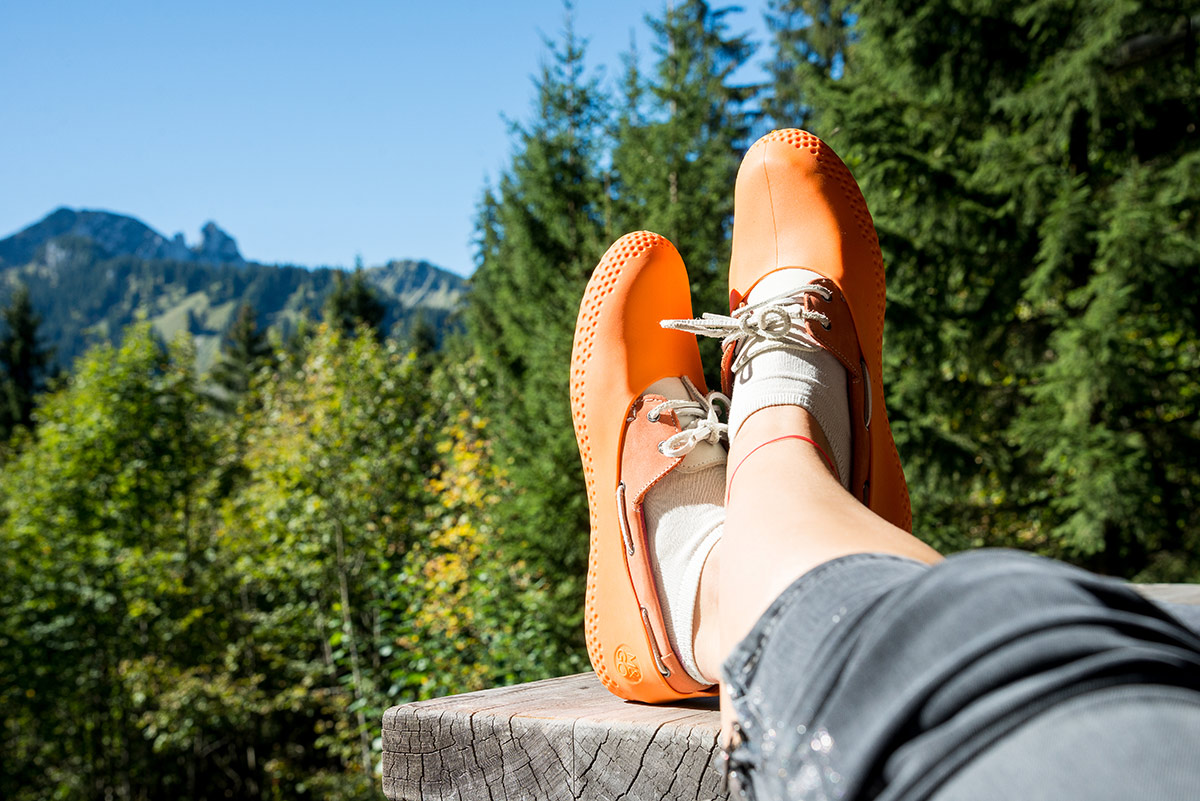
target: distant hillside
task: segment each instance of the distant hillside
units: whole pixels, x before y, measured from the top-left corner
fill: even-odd
[[[111,339],[143,313],[167,341],[186,329],[195,339],[201,370],[212,365],[239,303],[247,302],[257,310],[260,324],[289,332],[303,315],[316,320],[336,274],[333,269],[267,265],[244,261],[233,238],[210,221],[203,227],[201,243],[190,248],[179,234],[170,240],[135,218],[103,211],[59,209],[26,229],[0,241],[0,303],[6,303],[12,288],[20,281],[29,287],[33,304],[43,319],[42,333],[45,343],[55,348],[57,363],[67,366],[93,342]],[[389,308],[385,326],[394,333],[403,333],[419,315],[442,331],[465,292],[466,280],[424,261],[394,261],[363,271]]]

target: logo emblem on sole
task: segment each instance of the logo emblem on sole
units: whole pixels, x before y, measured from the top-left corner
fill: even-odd
[[[626,680],[635,683],[640,682],[642,678],[642,674],[635,657],[629,651],[625,645],[619,645],[614,654],[617,673]]]

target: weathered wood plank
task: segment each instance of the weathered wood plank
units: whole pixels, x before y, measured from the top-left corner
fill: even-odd
[[[454,801],[533,799],[540,801],[657,801],[661,799],[723,799],[717,765],[719,717],[714,700],[685,705],[653,706],[624,702],[608,693],[593,674],[589,673],[392,707],[385,715],[383,737],[383,787],[391,801]],[[1136,588],[1153,600],[1200,605],[1200,585],[1147,584]]]
[[[388,710],[384,717],[383,790],[392,801],[535,799],[550,801],[593,801],[721,798],[720,777],[715,767],[719,716],[714,702],[677,706],[653,706],[623,702],[608,693],[591,673],[405,705]]]
[[[1138,584],[1133,586],[1140,592],[1151,600],[1181,604],[1200,605],[1200,584]]]

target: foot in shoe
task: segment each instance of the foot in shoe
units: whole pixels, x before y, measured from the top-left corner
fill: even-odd
[[[673,650],[687,674],[701,684],[716,684],[717,677],[704,675],[697,662],[693,643],[694,619],[701,576],[707,558],[723,533],[726,453],[722,441],[728,427],[718,421],[713,403],[717,398],[727,406],[729,401],[717,392],[703,397],[687,379],[670,378],[657,381],[646,393],[668,399],[648,410],[651,418],[674,411],[682,430],[658,446],[666,455],[683,455],[683,461],[649,490],[642,501],[654,573],[667,634]]]
[[[600,681],[620,697],[643,702],[673,701],[715,694],[710,677],[702,675],[695,661],[693,632],[701,572],[721,528],[726,430],[712,406],[719,395],[706,393],[696,338],[660,327],[662,317],[692,317],[689,279],[677,251],[667,240],[651,232],[634,232],[611,245],[590,278],[580,308],[572,350],[571,381],[572,414],[587,488],[591,526],[585,613],[585,636],[589,657]]]

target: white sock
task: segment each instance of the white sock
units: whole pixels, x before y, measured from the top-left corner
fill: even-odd
[[[831,445],[833,461],[842,484],[848,488],[850,481],[851,429],[845,370],[833,355],[823,349],[807,350],[794,348],[766,350],[753,356],[734,377],[729,424],[730,436],[734,437],[746,419],[754,412],[771,406],[788,405],[800,406],[812,414]],[[792,267],[769,274],[750,293],[746,301],[751,304],[771,299],[820,278],[815,272]]]
[[[723,447],[702,441],[684,457],[684,461],[647,492],[643,504],[655,578],[667,633],[673,651],[690,677],[703,684],[716,684],[717,678],[703,675],[696,662],[693,638],[694,615],[703,567],[711,551],[722,535],[724,522],[725,452]],[[686,392],[678,379],[666,379],[655,384],[650,391],[671,398],[687,398]]]

